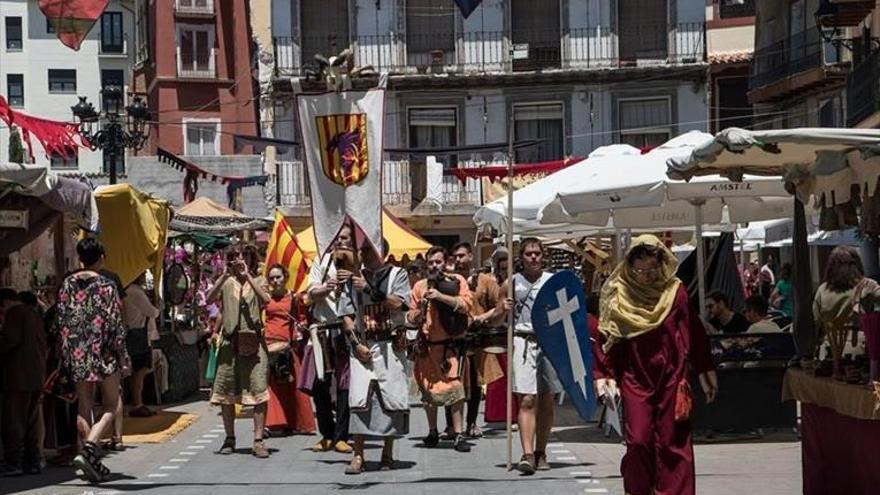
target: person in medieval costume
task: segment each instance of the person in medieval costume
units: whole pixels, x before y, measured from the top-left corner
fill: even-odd
[[[691,307],[686,288],[675,275],[677,266],[676,256],[655,236],[644,235],[634,239],[625,259],[617,266],[601,290],[599,329],[606,342],[594,361],[599,376],[596,385],[600,398],[617,394],[618,384],[625,414],[625,441],[627,449],[621,464],[625,492],[630,495],[691,495],[695,493],[694,459],[689,418],[692,401],[688,380],[690,368],[697,374],[707,401],[712,403],[719,389],[707,337],[698,315]]]
[[[433,246],[427,253],[429,277],[418,282],[412,290],[412,309],[408,316],[410,321],[421,329],[419,351],[416,355],[414,376],[421,390],[430,431],[424,441],[425,447],[432,448],[438,445],[439,439],[437,411],[438,407],[450,407],[455,450],[459,452],[470,452],[470,447],[464,439],[463,410],[467,395],[465,384],[469,375],[472,371],[464,360],[464,339],[468,324],[467,314],[472,306],[472,298],[467,282],[461,275],[444,273],[444,266],[447,250],[440,246]],[[457,285],[457,290],[446,293],[438,286],[444,282],[448,285]],[[458,313],[460,317],[456,319],[454,313]]]
[[[381,458],[381,470],[394,469],[393,448],[394,439],[403,437],[409,433],[409,363],[406,356],[406,340],[405,323],[411,295],[407,273],[404,269],[384,263],[372,246],[365,245],[358,250],[363,267],[360,273],[354,274],[346,281],[339,299],[338,313],[342,316],[351,351],[350,366],[349,403],[351,414],[349,425],[354,444],[354,455],[344,473],[354,475],[364,472],[364,441],[369,438],[381,438],[384,442]],[[383,241],[382,252],[388,252],[387,242]]]

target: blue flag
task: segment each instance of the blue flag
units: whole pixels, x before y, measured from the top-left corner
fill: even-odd
[[[482,0],[455,0],[456,3],[461,11],[464,18],[466,18],[478,7]]]
[[[593,358],[587,322],[586,306],[582,283],[573,271],[565,270],[555,274],[548,279],[536,296],[532,311],[532,320],[539,345],[553,366],[567,394],[581,417],[586,421],[592,420],[597,401],[592,379],[592,368]]]

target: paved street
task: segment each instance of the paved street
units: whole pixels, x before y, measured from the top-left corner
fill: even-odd
[[[308,450],[317,438],[310,436],[275,438],[268,441],[273,456],[266,461],[250,457],[250,419],[237,421],[239,441],[237,456],[218,456],[214,454],[224,437],[218,413],[204,402],[194,402],[174,409],[199,414],[199,420],[168,443],[156,445],[134,445],[124,452],[107,457],[106,463],[116,474],[112,481],[97,487],[90,487],[74,476],[70,468],[49,468],[42,477],[25,477],[3,480],[0,493],[63,494],[159,493],[220,495],[243,493],[245,488],[299,493],[325,493],[329,490],[358,490],[363,493],[426,494],[472,494],[499,493],[510,494],[551,492],[555,494],[609,493],[623,495],[618,466],[624,449],[618,442],[608,440],[592,425],[581,425],[572,410],[565,407],[560,412],[549,454],[553,470],[529,478],[504,471],[505,441],[502,429],[477,442],[471,454],[456,453],[447,445],[435,450],[423,449],[417,438],[425,431],[426,423],[421,409],[413,409],[410,437],[396,446],[399,469],[392,472],[373,471],[357,477],[344,476],[343,470],[350,457],[334,453],[316,454]],[[752,443],[697,445],[698,492],[719,495],[751,493],[765,495],[794,495],[800,493],[800,446],[791,435],[776,435],[779,439]],[[368,469],[377,470],[380,451],[378,447],[367,451]]]

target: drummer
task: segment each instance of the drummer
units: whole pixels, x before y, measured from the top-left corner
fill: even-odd
[[[500,286],[494,274],[478,272],[474,269],[472,245],[468,242],[460,242],[453,247],[453,255],[456,261],[456,272],[467,280],[469,288],[472,293],[471,322],[470,332],[478,332],[487,330],[491,327],[489,323],[495,314],[495,309],[501,300]],[[482,386],[502,377],[496,355],[479,352],[468,354],[468,368],[477,372],[470,374],[468,382],[468,394],[466,421],[466,435],[471,438],[482,438],[482,431],[476,423],[482,398]]]

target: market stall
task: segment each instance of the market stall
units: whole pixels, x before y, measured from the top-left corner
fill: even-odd
[[[868,129],[809,128],[766,131],[750,131],[730,127],[686,156],[668,162],[670,177],[687,179],[708,174],[722,174],[736,180],[747,174],[781,177],[796,196],[793,226],[794,270],[794,330],[800,356],[814,357],[818,345],[814,328],[811,282],[809,278],[808,235],[804,204],[810,204],[820,210],[820,227],[829,230],[858,225],[868,240],[880,232],[880,195],[877,187],[880,176],[880,130]],[[880,485],[880,468],[876,454],[880,439],[880,398],[877,394],[878,379],[876,365],[871,370],[872,391],[862,383],[848,383],[820,376],[821,363],[803,360],[811,365],[802,370],[792,369],[787,371],[782,391],[782,399],[802,402],[803,461],[804,494],[835,493],[860,494],[875,493]],[[869,276],[876,273],[877,248],[875,243],[865,242],[871,248],[864,251]],[[876,347],[868,343],[865,363],[880,360]],[[868,333],[864,319],[859,319],[858,330]],[[835,368],[839,365],[840,356],[833,356]]]

